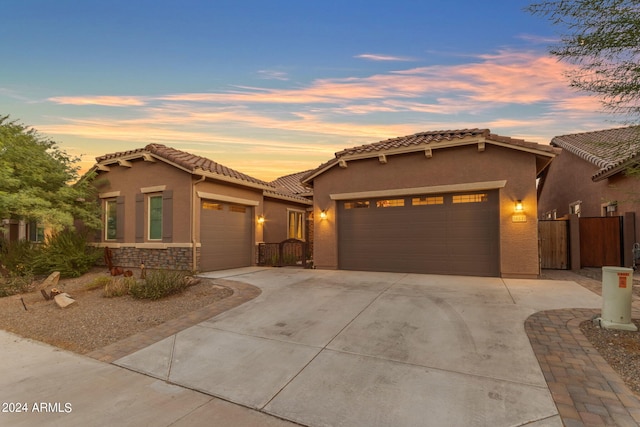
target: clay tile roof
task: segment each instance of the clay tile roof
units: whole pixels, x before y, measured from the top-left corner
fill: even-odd
[[[182,151],[160,144],[149,144],[143,149],[139,149],[109,154],[96,158],[98,163],[114,159],[126,157],[133,157],[148,153],[172,163],[192,173],[202,170],[202,171],[217,175],[267,187],[273,187],[268,183],[232,169],[206,158]]]
[[[348,161],[350,156],[361,157],[368,157],[386,153],[384,152],[398,150],[403,152],[408,151],[451,146],[455,141],[467,138],[480,138],[487,141],[512,146],[517,149],[532,150],[538,154],[542,154],[543,158],[554,157],[559,151],[549,145],[544,145],[533,142],[492,134],[489,129],[470,128],[468,129],[434,131],[422,132],[411,135],[393,138],[378,142],[346,149],[336,153],[334,158],[322,164],[317,168],[304,174],[301,178],[302,182],[311,184],[313,178],[329,168],[339,163],[343,157]]]
[[[306,171],[300,172],[280,177],[270,183],[279,190],[284,192],[298,195],[311,193],[310,189],[302,185],[301,180],[305,175],[312,171],[308,170]]]
[[[592,178],[596,179],[607,175],[607,173],[617,169],[637,157],[640,152],[640,125],[627,127],[558,136],[552,138],[551,145],[561,148],[601,168]]]
[[[351,148],[335,153],[337,158],[347,155],[371,153],[392,149],[426,144],[437,143],[443,141],[451,141],[455,139],[462,139],[466,137],[472,137],[477,136],[484,137],[488,137],[491,132],[487,129],[476,129],[449,130],[424,132],[411,135],[393,138],[371,144],[363,145]]]
[[[495,134],[490,134],[487,138],[488,140],[523,148],[536,150],[550,153],[551,154],[558,154],[560,150],[551,146],[552,145],[541,144],[521,139],[514,138],[502,136]]]

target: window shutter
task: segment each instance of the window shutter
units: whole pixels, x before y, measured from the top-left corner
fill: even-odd
[[[124,241],[124,225],[125,219],[124,200],[124,196],[118,196],[116,200],[117,207],[116,208],[116,216],[117,220],[116,227],[116,240],[121,242]]]
[[[138,242],[144,242],[145,229],[144,206],[144,194],[140,193],[136,194],[135,213],[135,226],[136,224],[135,241]]]
[[[163,229],[162,232],[163,242],[172,242],[173,240],[172,236],[173,226],[173,190],[167,190],[163,192],[163,198],[162,215],[163,213],[162,224]]]

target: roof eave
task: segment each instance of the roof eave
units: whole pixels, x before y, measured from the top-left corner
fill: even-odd
[[[187,171],[194,175],[197,175],[216,180],[234,184],[257,189],[264,190],[272,190],[273,192],[273,187],[263,184],[250,182],[248,181],[219,174],[204,170],[200,168],[197,168],[192,171]]]
[[[549,159],[536,171],[539,173],[547,167],[549,163],[557,154],[555,151],[549,151],[536,148],[502,142],[483,137],[472,137],[467,140],[461,141],[451,141],[417,145],[409,147],[404,147],[396,149],[378,150],[370,152],[353,154],[346,154],[335,158],[319,168],[301,181],[304,184],[312,186],[313,179],[339,164],[340,159],[346,162],[372,158],[378,158],[380,154],[384,154],[388,156],[400,154],[405,154],[417,152],[422,152],[426,150],[431,150],[480,144],[486,143],[507,148],[530,153],[542,158]]]
[[[271,190],[264,191],[264,197],[287,201],[305,205],[312,206],[313,205],[313,201],[302,197],[292,196],[287,195],[279,193],[275,193]]]
[[[598,172],[592,176],[592,181],[597,182],[602,181],[611,177],[617,174],[624,172],[633,165],[638,163],[640,156],[635,156],[632,158],[627,160],[616,166],[607,169],[603,169]]]

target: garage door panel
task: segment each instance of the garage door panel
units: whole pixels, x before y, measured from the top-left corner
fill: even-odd
[[[204,271],[208,271],[242,267],[251,265],[252,253],[252,207],[239,207],[231,204],[208,202],[204,202],[201,211],[201,251],[200,268]]]
[[[439,196],[441,204],[413,206],[411,197],[404,199],[404,206],[376,207],[378,200],[370,199],[368,208],[345,209],[345,203],[338,206],[339,258],[339,267],[345,269],[362,270],[493,276],[499,275],[499,258],[498,191],[475,194],[455,198],[459,203],[453,203],[454,195],[448,194]]]

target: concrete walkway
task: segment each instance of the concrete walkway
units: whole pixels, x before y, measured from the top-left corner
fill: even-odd
[[[576,370],[559,370],[556,349],[570,337],[561,328],[552,333],[548,319],[563,322],[564,307],[600,308],[600,297],[573,282],[307,270],[248,268],[211,274],[235,288],[233,308],[223,313],[219,307],[181,319],[97,352],[92,356],[105,361],[115,360],[118,367],[0,332],[0,394],[2,402],[27,403],[29,413],[0,413],[0,425],[47,425],[268,426],[293,425],[284,419],[311,426],[364,425],[434,425],[549,426],[588,425],[603,408],[609,411],[599,419],[633,425],[634,410],[623,412],[626,404],[634,404],[634,396],[617,406],[612,394],[602,393],[600,407],[573,399],[580,390],[566,384]],[[33,404],[45,403],[50,412],[33,412]],[[525,330],[541,339],[532,349]],[[576,343],[569,343],[566,350],[575,353]],[[587,402],[593,402],[587,390]]]
[[[311,426],[349,426],[476,425],[507,426],[530,425],[561,426],[562,421],[524,329],[525,320],[537,311],[567,307],[600,308],[600,298],[575,283],[555,281],[286,269],[217,273],[262,288],[262,294],[247,303],[115,361],[117,365],[278,417]]]

